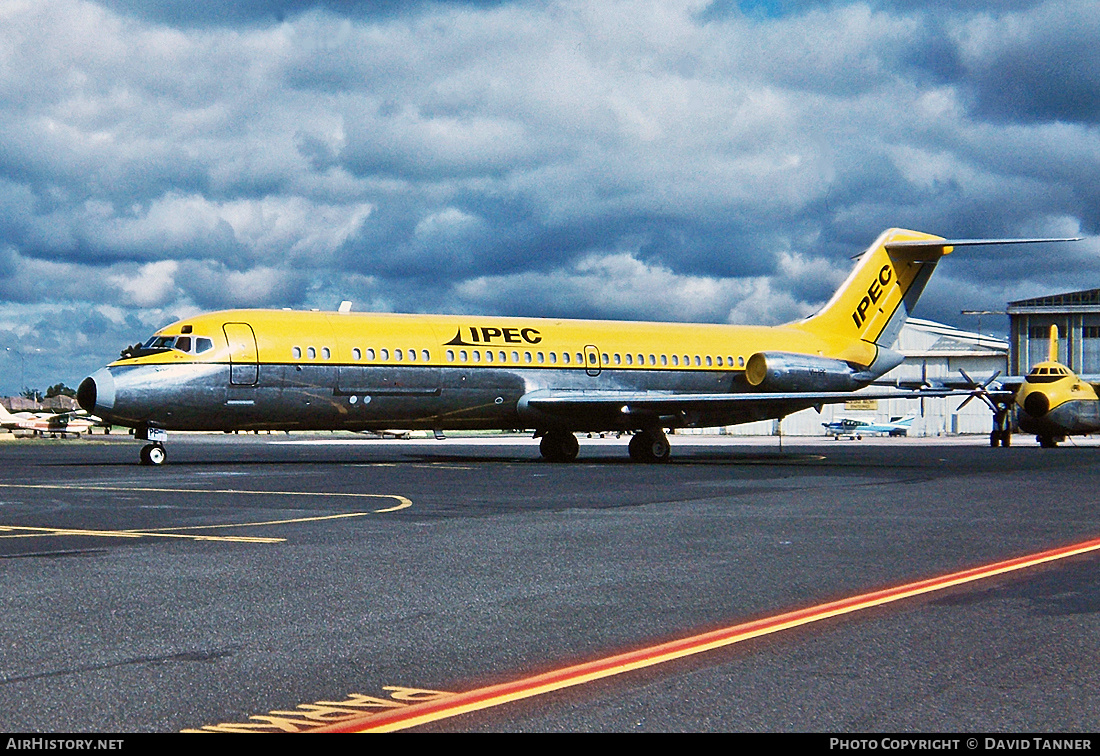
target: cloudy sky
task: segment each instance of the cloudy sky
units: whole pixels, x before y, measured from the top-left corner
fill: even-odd
[[[974,328],[961,309],[1001,309],[1008,300],[1100,285],[1100,52],[1100,3],[1094,0],[829,1],[681,0],[483,0],[455,1],[225,0],[0,0],[0,394],[81,378],[157,328],[200,310],[245,306],[334,309],[345,298],[361,311],[444,312],[774,324],[809,314],[827,299],[861,251],[885,228],[898,225],[948,236],[1088,236],[1073,246],[959,251],[941,266],[916,314]]]

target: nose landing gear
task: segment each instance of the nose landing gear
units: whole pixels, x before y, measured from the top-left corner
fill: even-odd
[[[141,427],[135,430],[135,439],[149,441],[140,451],[141,464],[148,466],[161,466],[167,461],[167,452],[164,445],[167,440],[167,432],[158,428]]]

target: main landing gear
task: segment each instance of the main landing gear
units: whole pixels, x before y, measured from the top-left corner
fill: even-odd
[[[571,462],[575,460],[579,451],[579,443],[576,437],[572,432],[564,431],[549,431],[543,435],[540,445],[540,452],[545,459],[552,462]]]
[[[664,433],[660,429],[646,430],[636,433],[629,443],[629,452],[631,459],[638,462],[655,463],[667,462],[670,457],[671,451],[670,443]]]
[[[629,452],[631,459],[638,462],[655,463],[666,462],[670,458],[671,446],[665,434],[659,429],[639,431],[629,441]],[[551,462],[572,462],[578,457],[579,444],[575,435],[568,431],[553,430],[543,433],[539,448],[543,458]]]

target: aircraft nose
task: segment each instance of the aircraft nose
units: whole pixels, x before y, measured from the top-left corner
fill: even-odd
[[[1033,417],[1039,418],[1045,415],[1050,409],[1050,403],[1046,394],[1040,391],[1036,391],[1029,394],[1024,401],[1024,408],[1027,413]]]
[[[102,416],[112,411],[115,401],[115,385],[113,377],[106,368],[97,371],[82,381],[77,390],[77,400],[81,408],[90,413]]]

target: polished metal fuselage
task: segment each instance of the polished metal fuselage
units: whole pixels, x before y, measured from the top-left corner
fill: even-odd
[[[96,412],[108,422],[133,427],[149,426],[171,430],[270,430],[501,429],[634,430],[657,423],[664,427],[725,425],[782,416],[813,403],[787,401],[710,411],[682,413],[643,421],[613,409],[544,414],[524,405],[523,397],[554,390],[583,391],[644,391],[678,393],[730,393],[750,390],[742,371],[601,370],[594,376],[582,369],[469,366],[385,366],[294,364],[260,364],[254,383],[234,382],[230,363],[193,363],[115,365],[102,369],[91,376],[97,389]]]

